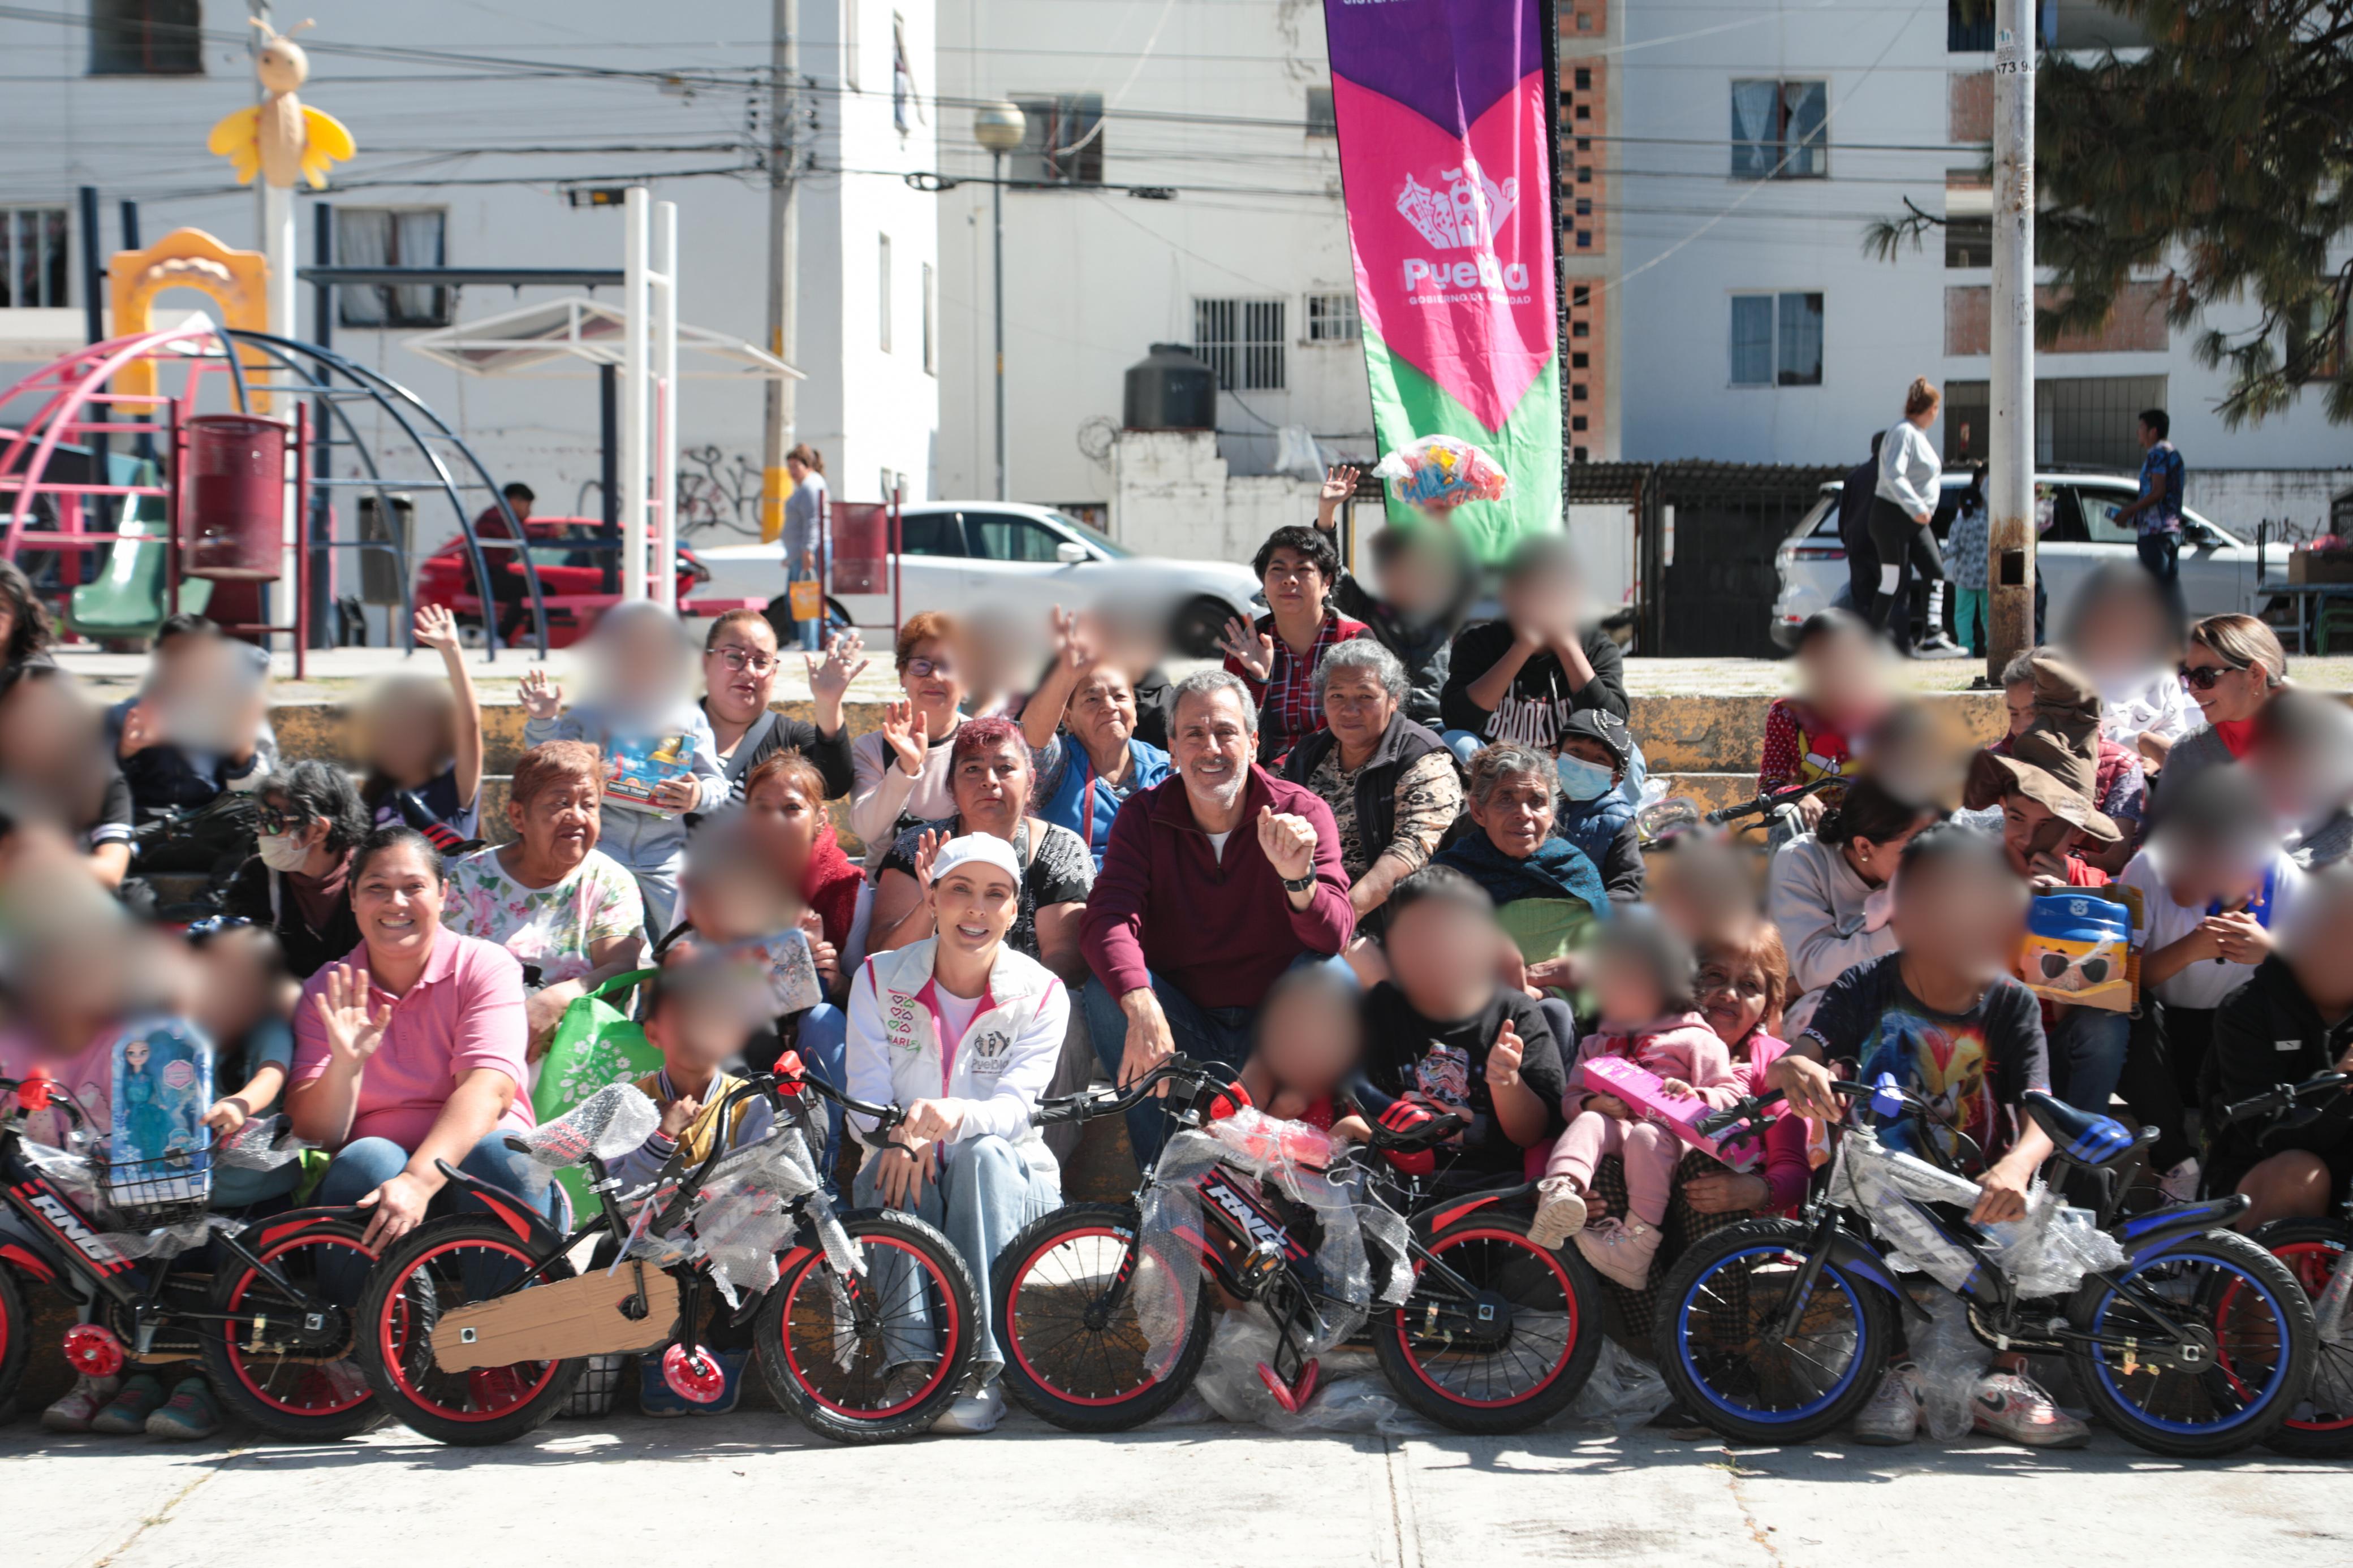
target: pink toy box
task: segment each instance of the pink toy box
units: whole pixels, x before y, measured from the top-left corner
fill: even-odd
[[[1625,1102],[1641,1120],[1661,1126],[1687,1144],[1704,1152],[1737,1172],[1746,1172],[1759,1163],[1760,1152],[1757,1141],[1746,1128],[1736,1128],[1715,1139],[1696,1131],[1695,1122],[1718,1109],[1698,1096],[1677,1098],[1664,1093],[1660,1077],[1623,1057],[1596,1057],[1580,1064],[1581,1087],[1588,1091],[1609,1094]]]

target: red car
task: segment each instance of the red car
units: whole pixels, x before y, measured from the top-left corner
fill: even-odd
[[[617,560],[617,552],[606,544],[604,526],[598,519],[534,516],[523,524],[543,595],[552,597],[605,593],[605,565]],[[436,605],[450,609],[461,625],[481,625],[472,563],[459,534],[419,563],[414,597],[417,605]],[[578,640],[594,624],[596,610],[550,605],[547,614],[550,647],[566,647]],[[685,546],[680,546],[677,595],[682,601],[710,578],[710,573]],[[484,553],[492,570],[520,576],[523,569],[501,541],[484,541]]]

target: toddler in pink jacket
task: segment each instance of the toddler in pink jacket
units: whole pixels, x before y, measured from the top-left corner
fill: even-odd
[[[1638,1118],[1632,1109],[1614,1096],[1585,1090],[1578,1069],[1586,1060],[1606,1056],[1624,1057],[1660,1078],[1670,1095],[1694,1095],[1721,1109],[1736,1102],[1743,1092],[1727,1050],[1694,1006],[1695,963],[1690,948],[1666,926],[1624,910],[1606,927],[1597,945],[1594,987],[1602,1022],[1580,1045],[1561,1107],[1568,1124],[1549,1156],[1531,1234],[1538,1245],[1556,1248],[1573,1235],[1581,1253],[1599,1272],[1631,1289],[1648,1282],[1672,1194],[1673,1173],[1687,1148],[1672,1132]],[[1602,1217],[1588,1226],[1587,1195],[1597,1164],[1612,1152],[1622,1158],[1628,1197],[1628,1215]]]

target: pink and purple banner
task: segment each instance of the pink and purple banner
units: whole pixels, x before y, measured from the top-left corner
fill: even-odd
[[[1451,521],[1485,560],[1499,560],[1520,537],[1562,526],[1562,430],[1552,187],[1553,126],[1546,60],[1549,0],[1324,0],[1341,165],[1377,435],[1384,452],[1433,433],[1453,436],[1486,449],[1512,477],[1505,498],[1461,507]]]

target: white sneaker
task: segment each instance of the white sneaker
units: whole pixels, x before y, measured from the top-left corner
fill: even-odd
[[[2195,1157],[2187,1157],[2160,1175],[2158,1184],[2160,1192],[2168,1202],[2187,1203],[2194,1200],[2198,1194],[2201,1173],[2200,1163]]]
[[[1933,660],[1958,658],[1968,657],[1968,650],[1942,634],[1938,634],[1915,644],[1911,654],[1912,658]]]
[[[1980,1378],[1976,1386],[1973,1415],[1974,1430],[2033,1447],[2078,1447],[2087,1443],[2089,1435],[2085,1423],[2058,1408],[2046,1392],[2022,1373],[1995,1371]]]
[[[1917,1435],[1922,1405],[1919,1371],[1915,1363],[1907,1361],[1890,1367],[1873,1395],[1854,1420],[1852,1436],[1859,1443],[1876,1446],[1894,1446],[1912,1442]]]
[[[981,1385],[977,1393],[969,1393],[956,1400],[931,1428],[933,1433],[944,1435],[977,1435],[992,1431],[1003,1418],[1007,1408],[1007,1399],[998,1382],[993,1378]]]
[[[1550,1250],[1559,1250],[1570,1237],[1586,1227],[1588,1207],[1571,1177],[1565,1176],[1546,1176],[1539,1183],[1536,1210],[1530,1226],[1529,1237],[1536,1246]]]

